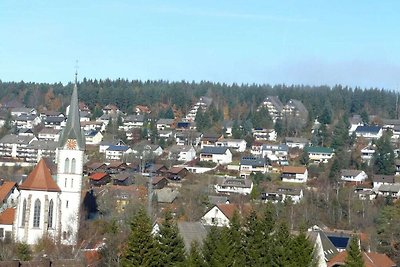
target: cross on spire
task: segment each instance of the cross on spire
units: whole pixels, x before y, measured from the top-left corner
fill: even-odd
[[[75,69],[75,84],[77,84],[78,69],[79,68],[78,61],[79,60],[76,60]]]

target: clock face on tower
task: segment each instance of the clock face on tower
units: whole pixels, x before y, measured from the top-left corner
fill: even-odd
[[[68,150],[69,149],[76,149],[77,143],[75,139],[68,139],[67,142],[66,146]]]

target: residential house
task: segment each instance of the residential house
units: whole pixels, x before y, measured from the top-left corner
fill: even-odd
[[[10,108],[10,113],[12,117],[17,117],[23,115],[37,115],[37,111],[33,108],[20,107]]]
[[[172,160],[182,161],[185,162],[192,161],[196,156],[196,151],[193,146],[183,145],[173,145],[168,149],[169,151],[168,158]]]
[[[97,131],[104,132],[106,129],[107,124],[106,124],[101,121],[82,121],[81,124],[82,129],[85,131]]]
[[[103,114],[114,114],[115,114],[115,115],[119,113],[120,113],[120,111],[118,107],[116,105],[112,104],[109,104],[102,108]]]
[[[9,181],[5,181],[2,179],[0,179],[0,212],[1,212],[8,208],[13,207],[16,203],[19,193],[16,182]]]
[[[131,115],[126,117],[125,117],[123,121],[123,125],[119,126],[119,130],[127,131],[132,129],[135,128],[142,128],[144,124],[145,119],[143,115]]]
[[[246,150],[247,142],[243,139],[223,139],[221,140],[216,142],[215,145],[215,146],[220,147],[227,147],[231,149],[233,150],[231,151],[243,152]]]
[[[107,165],[106,163],[105,171],[106,173],[111,174],[117,174],[123,172],[125,172],[128,168],[127,164],[121,161],[116,160],[112,160],[114,161],[110,161]]]
[[[287,159],[288,157],[288,153],[289,147],[285,144],[263,144],[261,148],[261,157],[267,157],[273,162],[279,163],[281,165],[287,165],[288,163]]]
[[[378,139],[383,136],[383,131],[381,127],[379,126],[358,126],[355,131],[356,136],[358,137],[362,137],[368,139]]]
[[[187,114],[185,118],[186,121],[194,121],[196,117],[198,111],[204,111],[210,106],[212,102],[212,98],[207,97],[203,96],[204,97],[200,97],[199,101],[194,104]]]
[[[245,195],[249,195],[251,192],[253,188],[253,183],[251,179],[247,179],[231,177],[223,177],[214,187],[216,192],[219,193],[231,194],[232,193]]]
[[[91,187],[92,186],[100,186],[108,184],[111,180],[111,178],[109,174],[108,173],[100,172],[95,172],[97,173],[92,173],[89,177]]]
[[[124,160],[125,157],[133,152],[131,148],[127,146],[121,145],[112,145],[108,147],[105,152],[105,159],[108,160]]]
[[[41,118],[35,115],[29,115],[23,114],[13,118],[13,125],[15,125],[17,129],[33,129],[33,128],[41,123]]]
[[[369,267],[396,267],[397,265],[385,254],[378,253],[374,252],[367,252],[361,251],[364,264],[364,266]],[[327,262],[327,267],[334,267],[347,266],[346,263],[346,259],[348,254],[347,251],[342,251],[337,254],[333,257]]]
[[[119,139],[119,140],[106,141],[102,141],[99,145],[99,153],[105,153],[107,149],[111,146],[126,146],[126,145],[123,141]]]
[[[224,147],[204,147],[200,152],[200,161],[210,161],[221,165],[228,164],[232,162],[232,154],[230,150],[228,148]]]
[[[38,134],[38,139],[41,140],[46,140],[53,141],[57,142],[59,139],[60,134],[61,130],[50,128],[46,128],[45,126]]]
[[[201,219],[202,224],[210,226],[225,227],[223,226],[229,227],[230,220],[232,219],[235,212],[239,215],[247,216],[252,208],[248,205],[224,204],[219,204],[214,206],[209,210],[205,213]]]
[[[25,160],[23,159],[28,158],[32,155],[30,155],[33,151],[29,148],[29,144],[33,141],[38,139],[36,137],[28,136],[20,136],[12,134],[9,134],[0,139],[0,157],[12,158],[16,159]]]
[[[306,167],[302,166],[294,167],[296,166],[284,166],[282,170],[281,177],[282,181],[285,182],[299,183],[303,183],[307,182],[308,176],[308,171]]]
[[[342,169],[341,172],[341,179],[342,181],[351,182],[357,182],[359,183],[365,181],[368,177],[368,176],[364,171],[360,170],[354,170],[346,169]]]
[[[12,207],[13,208],[8,208],[1,212],[0,215],[0,240],[4,241],[9,242],[12,240],[13,226],[15,216],[15,212],[16,208]]]
[[[50,158],[48,159],[54,160],[56,156],[56,152],[58,148],[59,144],[58,142],[49,140],[34,140],[28,145],[27,149],[29,152],[26,157],[24,161],[30,162],[37,163],[43,158]]]
[[[150,108],[148,106],[142,105],[138,105],[135,107],[135,111],[136,115],[141,115],[150,114],[151,112]]]
[[[175,120],[173,119],[168,119],[160,118],[156,123],[157,130],[159,131],[168,129],[172,129],[175,122]]]
[[[170,130],[166,129],[168,130],[161,130],[157,131],[158,135],[159,138],[162,139],[171,139],[173,136],[173,130],[169,129]]]
[[[376,149],[376,146],[371,144],[361,149],[361,159],[369,164],[371,160],[372,159]]]
[[[135,144],[132,149],[132,152],[135,154],[143,156],[145,158],[150,156],[154,156],[157,157],[162,155],[163,151],[163,150],[160,145],[150,144],[146,142],[141,142],[136,144]]]
[[[290,148],[295,148],[304,149],[304,147],[308,146],[310,142],[308,139],[304,138],[290,137],[286,137],[285,140],[285,144]]]
[[[274,141],[272,142],[276,141],[277,137],[277,134],[275,130],[273,129],[255,128],[252,129],[252,134],[255,140]]]
[[[43,120],[42,118],[42,123],[43,123],[45,127],[52,128],[60,130],[66,125],[66,117],[62,116],[46,116]]]
[[[277,203],[279,202],[283,203],[290,200],[293,204],[298,204],[301,200],[303,197],[303,190],[302,188],[290,187],[281,187],[283,186],[275,188],[271,188],[261,193],[261,200],[267,202]]]
[[[157,202],[160,203],[164,203],[169,204],[173,203],[178,196],[179,196],[179,192],[178,190],[166,187],[165,188],[153,190],[157,198]]]
[[[175,180],[179,180],[183,178],[187,175],[189,171],[184,167],[183,167],[176,166],[172,167],[168,170],[166,172],[167,177],[170,179]]]
[[[329,147],[310,146],[306,146],[304,150],[308,153],[309,159],[311,163],[327,163],[329,159],[330,159],[333,157],[334,153],[334,149],[328,148]]]
[[[133,184],[134,180],[132,174],[131,174],[124,172],[123,173],[119,173],[111,179],[113,180],[113,185],[124,186],[129,186]]]
[[[294,116],[303,120],[304,123],[308,118],[308,111],[302,102],[298,100],[294,99],[290,99],[283,108],[282,113],[287,116],[290,115],[290,116]]]
[[[260,172],[260,173],[264,173],[268,172],[269,168],[265,158],[261,158],[252,156],[243,156],[240,161],[239,172],[240,170],[240,176],[243,177],[249,177],[251,173]]]
[[[239,128],[243,128],[242,127],[241,125],[242,121],[235,121],[231,120],[227,120],[223,122],[223,130],[225,131],[225,135],[230,137],[231,135],[232,137],[232,131],[233,127],[235,124],[236,123]]]
[[[200,144],[201,148],[208,147],[213,147],[217,145],[215,144],[219,141],[223,140],[223,135],[217,134],[203,134],[203,135],[201,139]]]
[[[91,131],[86,131],[84,132],[85,136],[86,144],[91,145],[96,145],[100,144],[103,138],[103,134],[99,131],[93,130],[89,130]]]
[[[176,132],[175,135],[175,140],[177,145],[187,145],[198,146],[200,143],[201,138],[202,134],[195,131],[194,131],[188,130],[190,131]]]
[[[166,177],[162,176],[154,176],[156,177],[152,177],[151,182],[154,190],[155,189],[161,189],[168,185],[168,179]]]
[[[85,173],[88,175],[95,172],[105,172],[106,170],[106,164],[101,162],[93,162],[89,164],[88,164],[84,167],[85,169]]]
[[[375,174],[372,176],[373,186],[373,187],[375,191],[382,185],[391,185],[395,183],[395,176],[393,175],[383,175]]]
[[[195,130],[196,128],[196,123],[193,121],[180,121],[178,122],[177,123],[175,129],[178,131],[182,131]]]
[[[267,96],[263,101],[260,106],[257,110],[258,111],[262,108],[260,107],[265,107],[268,111],[269,114],[275,123],[277,118],[281,118],[282,114],[282,111],[284,106],[277,96]]]
[[[396,183],[392,184],[383,184],[379,186],[378,190],[378,194],[383,196],[386,197],[391,197],[394,199],[399,199],[400,197],[400,183]]]

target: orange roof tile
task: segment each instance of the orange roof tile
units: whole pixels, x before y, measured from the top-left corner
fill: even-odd
[[[96,172],[98,173],[94,173],[90,175],[90,179],[97,181],[98,181],[102,179],[108,175],[107,173],[101,172]]]
[[[233,216],[235,212],[236,211],[244,216],[247,216],[249,213],[250,215],[251,207],[251,206],[247,204],[246,204],[239,206],[235,204],[218,204],[217,206],[221,211],[228,219],[232,219]]]
[[[3,202],[7,197],[10,193],[12,189],[16,186],[16,183],[11,181],[4,181],[2,185],[0,187],[0,203],[4,203]]]
[[[371,253],[363,252],[363,258],[365,265],[365,267],[395,267],[396,265],[387,255],[378,253],[370,252]],[[344,265],[347,256],[347,252],[346,251],[342,251],[329,260],[327,264],[328,267],[331,267],[339,265]]]
[[[302,166],[297,167],[293,166],[284,166],[282,170],[283,173],[296,173],[303,174],[306,170],[306,168]]]
[[[45,159],[41,159],[30,174],[29,174],[27,179],[19,186],[20,189],[29,190],[48,191],[52,191],[59,192],[61,191],[57,184],[53,179],[49,168],[46,163]]]
[[[12,225],[14,221],[15,212],[15,208],[9,208],[0,213],[0,224],[5,225]]]

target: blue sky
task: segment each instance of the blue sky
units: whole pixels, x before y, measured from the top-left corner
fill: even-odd
[[[400,88],[400,17],[397,12],[400,8],[400,1],[270,1],[264,0],[230,1],[164,1],[100,1],[55,1],[1,0],[0,5],[0,77],[1,81],[68,82],[73,80],[75,64],[78,59],[80,77],[94,78],[160,79],[175,81],[185,80],[192,81],[210,80],[215,82],[308,84],[313,85],[327,84],[332,85],[339,83],[354,86],[369,87]]]

